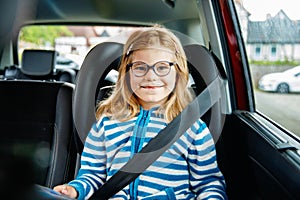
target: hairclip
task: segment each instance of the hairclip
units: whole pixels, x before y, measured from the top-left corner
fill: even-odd
[[[126,53],[126,55],[127,57],[130,53],[133,46],[133,44],[131,44],[128,49]]]

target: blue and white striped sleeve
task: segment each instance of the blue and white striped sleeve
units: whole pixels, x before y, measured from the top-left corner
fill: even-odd
[[[188,160],[190,168],[190,182],[192,189],[197,195],[197,199],[205,200],[210,199],[227,199],[225,191],[225,181],[223,176],[221,172],[218,167],[216,155],[215,145],[213,139],[209,130],[205,123],[200,120],[191,127],[191,134],[194,139],[189,149],[188,156]]]

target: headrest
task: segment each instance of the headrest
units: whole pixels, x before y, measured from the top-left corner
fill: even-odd
[[[219,85],[220,87],[221,98],[214,104],[212,106],[208,111],[202,118],[207,124],[215,142],[217,142],[222,130],[224,123],[225,116],[223,114],[224,105],[222,105],[222,98],[227,97],[224,94],[224,88],[221,88],[225,82],[227,78],[226,72],[224,70],[223,66],[220,66],[220,63],[217,57],[213,54],[204,46],[195,44],[184,46],[184,49],[186,54],[190,72],[192,75],[197,87],[196,90],[197,95],[204,90],[210,84],[216,79],[220,79],[223,83]],[[210,95],[214,95],[214,92],[210,93]],[[206,101],[210,101],[209,99]]]
[[[57,52],[52,50],[41,50],[25,49],[22,55],[22,59],[21,70],[23,74],[31,76],[47,76],[52,74],[56,61]]]
[[[118,62],[115,62],[122,56],[123,48],[123,44],[116,42],[105,42],[97,45],[91,49],[85,58],[76,79],[76,85],[73,97],[73,110],[74,120],[75,126],[81,141],[85,141],[85,138],[90,129],[92,125],[96,120],[95,113],[95,101],[97,93],[98,86],[99,80],[104,80],[107,74],[114,68],[118,68],[113,63],[118,66]]]

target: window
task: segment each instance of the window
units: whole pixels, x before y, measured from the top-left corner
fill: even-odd
[[[79,70],[84,58],[90,49],[97,44],[104,41],[109,40],[121,40],[122,38],[116,36],[121,34],[125,37],[135,28],[133,27],[102,26],[58,26],[33,25],[31,26],[27,26],[22,29],[20,34],[18,46],[19,54],[20,59],[24,49],[43,49],[54,50],[58,52],[58,56],[56,60],[56,69],[72,69]],[[48,34],[42,34],[44,33],[51,32],[51,36]]]
[[[277,46],[272,46],[271,49],[271,57],[274,57],[272,58],[276,57],[276,52],[277,54],[276,47]]]
[[[272,13],[268,6],[263,10],[264,5],[269,5],[268,2],[275,3],[267,0],[262,0],[258,9],[256,4],[251,0],[234,0],[236,7],[240,7],[236,11],[243,10],[243,13],[248,13],[247,15],[238,13],[241,28],[245,38],[245,42],[253,84],[253,90],[255,97],[255,102],[256,110],[276,122],[296,136],[300,137],[300,85],[300,81],[296,74],[300,72],[300,60],[298,56],[299,53],[298,48],[300,47],[298,30],[300,29],[300,15],[294,16],[295,13],[291,12],[287,5],[282,4],[277,8],[275,4]]]
[[[258,58],[261,56],[261,50],[260,46],[256,46],[258,47],[255,47],[255,57]]]

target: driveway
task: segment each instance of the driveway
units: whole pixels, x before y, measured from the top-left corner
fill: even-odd
[[[257,110],[258,110],[265,114],[272,119],[288,129],[300,137],[300,105],[299,107],[300,99],[300,94],[281,94],[264,92],[257,90],[255,90],[255,98]]]

